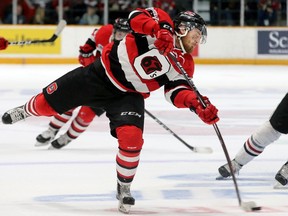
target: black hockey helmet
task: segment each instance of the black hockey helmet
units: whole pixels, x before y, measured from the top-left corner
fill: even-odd
[[[205,43],[207,38],[207,34],[206,23],[202,17],[198,14],[192,11],[185,11],[178,14],[177,14],[173,20],[174,24],[174,29],[176,33],[177,36],[180,37],[186,36],[187,33],[193,29],[196,28],[200,30],[202,35],[200,43]],[[186,31],[184,35],[181,35],[180,32],[180,28],[185,28]]]
[[[131,29],[130,28],[128,21],[128,19],[122,18],[117,18],[114,23],[113,28],[114,26],[114,30],[119,31],[126,32],[130,32]]]

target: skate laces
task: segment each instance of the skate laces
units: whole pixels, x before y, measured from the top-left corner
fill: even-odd
[[[233,173],[238,174],[239,174],[240,168],[241,170],[241,165],[234,160],[231,161],[232,167],[232,169]],[[231,176],[231,173],[228,163],[224,165],[224,166],[230,174]]]
[[[123,185],[118,183],[118,190],[117,199],[125,197],[132,197],[130,190],[130,185]]]
[[[120,190],[122,194],[127,196],[131,196],[130,187],[129,185],[120,185]]]
[[[60,135],[60,136],[57,140],[57,142],[61,145],[66,145],[71,141],[68,136],[67,134],[62,134],[64,135]]]
[[[12,121],[12,123],[25,119],[28,115],[29,114],[26,114],[23,107],[17,107],[17,108],[7,111],[8,115],[9,114]]]
[[[41,136],[46,139],[48,138],[53,139],[55,136],[55,132],[49,129],[47,130],[43,132],[42,132]]]

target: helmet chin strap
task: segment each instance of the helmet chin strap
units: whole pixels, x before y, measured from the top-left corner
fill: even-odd
[[[182,41],[182,37],[184,37],[188,34],[189,30],[189,28],[188,30],[186,27],[185,32],[184,34],[180,34],[176,32],[175,32],[180,45],[181,49],[184,53],[188,53],[187,52],[184,47]]]

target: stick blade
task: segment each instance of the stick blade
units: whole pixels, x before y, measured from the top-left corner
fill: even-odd
[[[213,153],[213,152],[212,148],[208,147],[194,147],[193,150],[194,152],[199,153],[205,154],[209,154]]]
[[[262,209],[259,205],[258,207],[254,201],[249,201],[251,202],[242,202],[240,206],[243,210],[248,212],[255,211],[260,211]]]
[[[59,36],[67,24],[67,22],[65,20],[61,20],[58,25],[56,30],[55,31],[54,35]]]

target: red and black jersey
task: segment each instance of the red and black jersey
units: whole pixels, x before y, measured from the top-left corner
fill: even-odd
[[[163,22],[173,27],[173,22],[167,13],[158,8],[150,8],[146,9],[138,9],[132,12],[129,16],[130,26],[133,31],[132,33],[127,35],[123,40],[110,43],[104,48],[101,59],[106,71],[107,76],[116,87],[122,91],[145,93],[148,93],[158,89],[165,84],[165,91],[168,101],[173,102],[173,92],[182,89],[189,89],[188,84],[179,70],[167,56],[161,55],[153,45],[155,40],[155,33],[160,29]],[[194,63],[191,54],[184,54],[180,49],[174,48],[173,52],[181,63],[188,74],[188,76],[192,77],[194,72]]]

